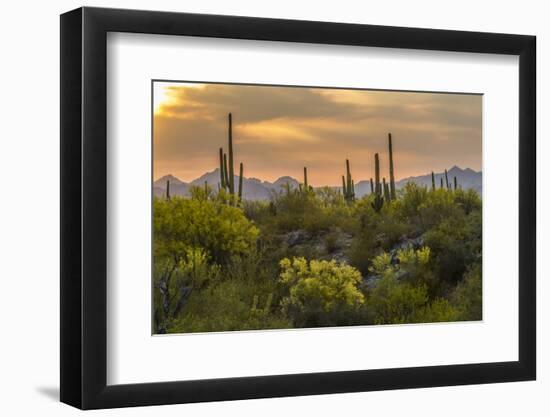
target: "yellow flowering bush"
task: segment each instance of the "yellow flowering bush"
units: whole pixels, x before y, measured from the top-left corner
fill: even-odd
[[[298,320],[309,315],[329,314],[344,309],[356,308],[363,304],[365,300],[364,296],[357,286],[361,282],[362,278],[358,270],[346,264],[341,264],[335,261],[317,260],[308,261],[302,257],[289,259],[285,258],[280,261],[281,272],[279,281],[287,286],[289,294],[282,301],[283,310]]]

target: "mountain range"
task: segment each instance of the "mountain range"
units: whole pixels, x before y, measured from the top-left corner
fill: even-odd
[[[167,181],[170,181],[170,195],[188,196],[190,187],[195,186],[204,186],[205,182],[216,189],[219,182],[220,176],[219,169],[215,169],[188,183],[181,180],[172,175],[166,175],[154,181],[153,188],[153,192],[155,196],[160,196],[165,195]],[[281,190],[286,183],[293,187],[298,187],[299,181],[289,176],[284,176],[279,178],[273,183],[255,178],[249,178],[243,177],[243,198],[247,200],[266,200],[270,198],[273,193]],[[458,185],[464,189],[473,189],[481,194],[482,188],[482,171],[477,172],[469,168],[462,169],[457,166],[453,166],[448,172],[449,183],[453,183],[453,178],[456,177]],[[396,181],[396,188],[401,190],[409,181],[424,186],[431,187],[431,172],[425,175],[409,177]],[[355,184],[355,195],[359,198],[370,193],[370,180],[361,180]],[[442,173],[434,173],[436,183],[436,187],[440,187],[441,177],[445,183],[445,175],[443,171]],[[235,186],[239,181],[239,177],[235,174]]]

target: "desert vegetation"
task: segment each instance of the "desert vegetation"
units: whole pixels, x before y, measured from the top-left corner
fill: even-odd
[[[232,118],[229,114],[227,152],[219,148],[219,183],[192,187],[187,197],[171,195],[168,181],[165,195],[153,198],[153,245],[154,333],[171,333],[269,329],[478,320],[482,319],[482,235],[482,202],[475,190],[462,189],[456,178],[449,178],[446,171],[438,187],[431,169],[432,187],[410,183],[398,190],[395,185],[392,135],[388,135],[389,172],[387,178],[380,170],[379,153],[373,155],[374,178],[370,178],[371,193],[357,199],[351,160],[342,161],[342,187],[312,187],[308,182],[308,168],[303,167],[303,180],[297,187],[287,184],[263,202],[242,199],[242,179],[246,161],[239,163],[239,175],[236,179],[232,138]]]

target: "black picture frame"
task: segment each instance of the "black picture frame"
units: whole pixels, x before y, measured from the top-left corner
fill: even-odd
[[[536,63],[536,38],[531,36],[334,23],[162,12],[93,8],[84,7],[61,15],[61,331],[61,401],[81,409],[89,409],[290,396],[532,380],[536,378]],[[108,32],[120,32],[276,41],[516,55],[519,59],[519,354],[519,361],[403,368],[282,375],[120,385],[107,386],[106,246],[107,242],[107,180],[106,41]]]

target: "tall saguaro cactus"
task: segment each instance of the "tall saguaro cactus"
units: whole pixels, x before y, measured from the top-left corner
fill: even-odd
[[[446,168],[445,170],[445,180],[447,189],[450,189],[450,186],[448,178],[448,173]]]
[[[229,170],[229,188],[230,194],[234,195],[234,174],[233,151],[232,128],[232,115],[233,114],[229,113],[228,118],[228,150],[229,162],[228,166]]]
[[[384,202],[384,198],[382,197],[382,193],[380,179],[380,173],[379,156],[377,152],[375,155],[375,194],[373,202],[371,204],[373,208],[378,213],[382,208]]]
[[[392,139],[392,135],[390,132],[388,135],[389,163],[389,173],[390,177],[389,178],[390,182],[389,186],[390,190],[390,195],[391,199],[395,200],[396,198],[395,180],[394,173],[393,152]]]
[[[348,159],[346,159],[346,177],[342,176],[343,182],[343,187],[344,197],[347,202],[351,202],[353,201],[355,197],[354,186],[354,182],[351,175],[350,164]]]
[[[305,167],[303,168],[304,176],[304,191],[309,191],[308,179],[307,174],[307,167]]]
[[[458,187],[457,186],[457,178],[458,177],[454,176],[454,190],[456,191]]]
[[[433,170],[431,173],[432,190],[433,191],[435,191],[436,187],[435,186],[435,178]]]
[[[224,170],[225,186],[227,190],[229,187],[229,180],[228,169],[227,158],[227,154],[225,153],[223,154],[224,164]]]
[[[166,197],[169,201],[170,199],[170,182],[171,181],[167,180],[166,185]]]
[[[233,140],[232,129],[232,114],[228,113],[228,153],[223,152],[223,147],[219,149],[220,179],[219,190],[223,189],[229,193],[231,197],[231,201],[235,203],[235,187],[234,162]],[[238,196],[240,200],[242,196],[242,176],[243,164],[240,162],[240,172]]]
[[[239,201],[243,200],[242,199],[243,183],[243,164],[241,161],[240,165],[239,174],[238,196]]]
[[[345,199],[347,199],[347,194],[346,181],[344,175],[342,175],[342,192],[344,196]]]

